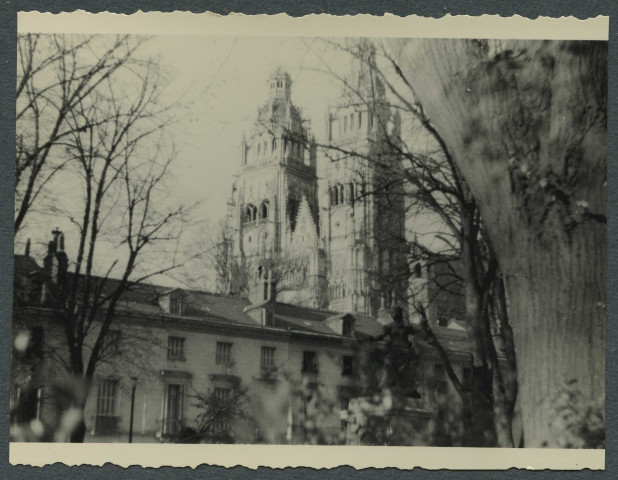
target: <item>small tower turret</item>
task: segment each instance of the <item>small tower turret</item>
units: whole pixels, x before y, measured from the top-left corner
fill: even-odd
[[[270,77],[268,81],[269,87],[269,97],[271,100],[278,99],[289,101],[291,98],[291,87],[292,81],[290,75],[279,67]]]

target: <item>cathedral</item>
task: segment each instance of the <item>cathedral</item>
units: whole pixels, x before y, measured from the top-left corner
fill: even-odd
[[[401,177],[397,177],[398,152],[390,139],[398,137],[399,117],[391,112],[386,102],[383,84],[365,67],[366,61],[358,64],[352,71],[338,103],[330,106],[326,113],[326,137],[319,143],[308,127],[309,123],[292,101],[292,81],[290,75],[279,68],[268,79],[269,94],[266,102],[259,109],[252,130],[243,137],[239,172],[233,188],[229,214],[234,238],[230,260],[242,265],[251,276],[267,265],[276,272],[278,284],[278,300],[285,303],[319,309],[375,315],[380,308],[388,308],[397,295],[404,295],[407,287],[406,261],[401,247],[405,232],[404,198]]]

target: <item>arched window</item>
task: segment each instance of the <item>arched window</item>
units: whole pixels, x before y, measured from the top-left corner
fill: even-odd
[[[267,152],[267,142],[265,139],[264,144],[264,153],[266,156]]]
[[[273,138],[272,143],[272,151],[275,151],[277,147],[277,142],[276,138]]]
[[[268,218],[269,210],[269,202],[266,200],[261,204],[260,209],[260,219],[266,219]]]
[[[331,206],[335,206],[339,205],[339,202],[338,183],[331,188]]]
[[[346,132],[347,130],[348,123],[348,119],[346,115],[344,118],[343,131]]]
[[[344,204],[345,202],[345,194],[344,185],[340,184],[337,185],[338,199],[338,204]]]
[[[359,112],[358,119],[358,128],[360,129],[362,125],[362,112]]]
[[[251,204],[248,204],[245,211],[245,217],[247,222],[254,222],[256,219],[257,211],[257,207]]]
[[[350,185],[350,201],[353,203],[356,197],[355,185],[356,184],[352,183]]]
[[[354,114],[353,112],[350,116],[350,129],[351,131],[354,127]]]
[[[261,154],[261,144],[258,144],[257,151],[257,156],[259,157]]]
[[[421,278],[422,276],[422,270],[420,262],[417,262],[414,267],[414,274],[416,278]]]

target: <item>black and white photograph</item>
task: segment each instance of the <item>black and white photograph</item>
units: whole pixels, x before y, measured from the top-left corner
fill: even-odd
[[[440,38],[378,36],[274,35],[265,27],[260,34],[166,34],[22,31],[18,32],[15,125],[14,260],[10,405],[10,442],[161,444],[437,447],[448,457],[449,447],[605,450],[605,344],[607,252],[607,149],[608,41],[573,39]]]

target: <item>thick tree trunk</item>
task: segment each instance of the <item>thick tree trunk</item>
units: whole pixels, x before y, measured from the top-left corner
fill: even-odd
[[[421,40],[391,40],[394,57],[473,192],[490,235],[504,277],[517,355],[520,397],[526,446],[587,446],[572,435],[577,428],[567,423],[557,407],[568,391],[581,393],[581,407],[604,399],[606,240],[606,183],[607,141],[606,118],[607,88],[607,42]]]

